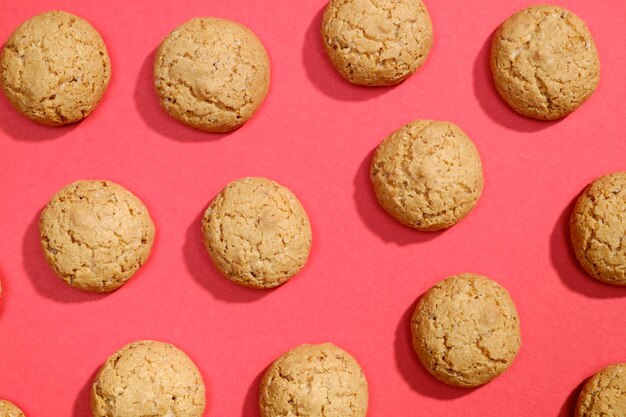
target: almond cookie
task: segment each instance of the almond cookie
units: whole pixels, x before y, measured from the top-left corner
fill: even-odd
[[[202,417],[205,407],[205,387],[201,374],[193,362],[184,352],[172,345],[156,341],[140,341],[127,345],[107,360],[96,377],[91,390],[91,399],[92,413],[94,417],[141,417],[148,416],[171,417]]]
[[[296,416],[353,417],[366,417],[368,402],[368,385],[362,370],[357,362],[349,353],[330,343],[313,345],[304,344],[289,351],[275,361],[266,372],[260,386],[259,404],[262,417]]]
[[[214,198],[204,215],[202,225],[205,245],[214,264],[221,273],[234,282],[244,286],[256,288],[272,288],[284,283],[297,273],[305,264],[310,250],[312,235],[308,217],[303,207],[294,194],[284,186],[265,178],[243,178],[230,183]]]
[[[425,293],[418,304],[412,318],[411,326],[413,346],[422,363],[431,374],[443,382],[451,385],[463,387],[475,387],[486,383],[501,374],[509,367],[516,356],[521,344],[519,320],[515,306],[507,291],[492,280],[482,276],[473,274],[463,274],[450,277],[440,282]]]
[[[626,235],[626,172],[619,172],[598,178],[582,192],[578,199],[570,219],[570,236],[575,254],[583,268],[594,278],[607,283],[617,285],[626,285],[626,248],[622,244]]]
[[[422,0],[385,0],[373,2],[366,0],[331,0],[324,13],[321,31],[323,43],[328,56],[336,69],[346,80],[355,84],[369,86],[387,86],[399,83],[408,77],[424,64],[431,47],[433,39],[431,19]]]
[[[12,403],[6,400],[0,400],[0,417],[25,417],[24,413],[16,406]]]
[[[209,132],[226,132],[234,130],[249,120],[262,103],[269,89],[270,77],[270,67],[268,55],[260,40],[247,27],[232,21],[213,18],[194,18],[176,29],[162,42],[156,53],[154,64],[154,84],[162,106],[171,116],[192,127]]]
[[[42,212],[39,223],[41,243],[46,259],[58,276],[71,286],[82,290],[94,292],[108,292],[117,289],[132,277],[149,256],[154,238],[154,225],[144,204],[134,195],[123,187],[110,181],[82,180],[66,186],[55,194]]]
[[[18,111],[33,120],[46,125],[63,125],[80,121],[93,111],[101,99],[108,85],[110,78],[110,62],[106,47],[99,33],[86,21],[79,17],[63,11],[49,11],[28,20],[18,27],[5,44],[0,62],[0,83],[7,98]]]
[[[472,142],[460,128],[449,122],[419,120],[406,125],[393,133],[378,146],[373,159],[370,172],[373,185],[379,202],[386,211],[402,224],[424,231],[434,231],[450,227],[462,219],[472,210],[481,194],[483,186],[483,175],[481,161],[477,150]]]
[[[622,417],[626,415],[626,363],[620,363],[605,368],[600,371],[590,378],[583,388],[578,399],[576,407],[576,417]]]
[[[600,65],[595,43],[588,29],[582,20],[569,11],[561,7],[546,5],[537,5],[522,10],[514,14],[501,25],[493,37],[491,49],[491,68],[497,90],[504,100],[517,112],[528,117],[541,120],[552,120],[562,118],[575,110],[592,95],[599,81]]]

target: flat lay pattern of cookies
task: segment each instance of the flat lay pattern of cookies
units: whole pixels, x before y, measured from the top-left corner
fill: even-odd
[[[0,1],[0,88],[1,193],[0,218],[0,416],[189,417],[212,416],[275,417],[428,415],[433,416],[624,416],[626,400],[624,312],[626,299],[624,118],[626,51],[621,47],[626,4],[612,0],[599,5],[577,0],[537,7],[522,1],[458,3],[410,0],[324,0],[261,2],[256,0],[155,2]]]

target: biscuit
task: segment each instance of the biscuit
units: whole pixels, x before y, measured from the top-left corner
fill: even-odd
[[[46,259],[57,275],[71,286],[82,290],[94,292],[108,292],[117,289],[132,277],[149,256],[154,238],[154,225],[144,204],[134,195],[123,187],[110,181],[82,180],[66,186],[55,194],[42,212],[39,224],[41,243]]]
[[[446,384],[462,387],[475,387],[486,383],[501,374],[509,367],[516,356],[521,344],[519,320],[515,306],[507,291],[492,280],[482,276],[473,274],[462,274],[450,277],[440,282],[426,292],[419,302],[412,317],[411,326],[413,346],[422,363],[431,374]]]
[[[242,178],[227,185],[213,200],[204,215],[202,225],[205,245],[214,264],[221,273],[234,282],[244,286],[256,288],[272,288],[284,283],[297,273],[305,264],[310,250],[312,235],[309,220],[303,207],[294,194],[284,186],[265,178]]]
[[[226,132],[234,130],[249,120],[262,103],[269,89],[270,77],[270,67],[268,55],[262,43],[247,27],[232,21],[213,18],[194,18],[176,29],[162,42],[156,53],[154,64],[154,84],[162,106],[171,116],[192,127],[209,132]]]
[[[542,120],[552,120],[562,118],[575,110],[591,96],[599,81],[600,65],[595,43],[588,29],[583,21],[571,12],[560,7],[547,5],[537,5],[519,11],[506,20],[497,30],[493,37],[491,49],[491,68],[496,87],[502,98],[517,112],[527,117]]]
[[[605,367],[586,382],[579,396],[576,406],[575,417],[622,417],[626,415],[626,362]]]
[[[431,48],[433,37],[431,19],[422,0],[385,0],[373,2],[366,0],[330,0],[324,13],[321,31],[323,44],[332,64],[347,81],[355,84],[367,86],[387,86],[399,83],[407,78],[423,65]]]
[[[25,417],[24,413],[16,406],[12,403],[6,400],[0,400],[0,417]]]
[[[104,364],[96,377],[91,389],[91,405],[93,417],[138,417],[149,416],[172,417],[202,417],[205,407],[205,386],[201,375],[195,364],[184,352],[172,345],[156,341],[140,341],[127,345],[109,358]]]
[[[267,370],[260,385],[259,405],[262,417],[277,417],[281,416],[308,417],[320,416],[329,417],[366,417],[368,402],[368,385],[362,370],[357,362],[349,353],[330,343],[313,345],[304,344],[289,351],[275,361]]]
[[[483,186],[483,177],[481,161],[477,150],[472,142],[460,128],[449,122],[419,120],[406,125],[393,133],[377,147],[370,169],[371,178],[379,203],[392,216],[402,224],[424,231],[434,231],[450,227],[467,215],[475,205],[481,194]]]
[[[614,285],[626,285],[626,248],[622,244],[626,231],[626,172],[618,172],[596,179],[591,185],[587,186],[578,199],[570,219],[570,237],[575,254],[584,270],[595,279]]]
[[[5,44],[0,62],[0,83],[5,94],[11,103],[18,111],[34,121],[47,125],[57,126],[77,122],[88,116],[101,100],[110,80],[110,62],[106,47],[99,33],[86,21],[79,17],[63,11],[50,11],[29,19],[16,29]]]

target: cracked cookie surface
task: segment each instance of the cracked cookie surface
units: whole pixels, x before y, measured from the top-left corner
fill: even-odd
[[[450,227],[467,215],[475,205],[481,194],[483,186],[482,166],[478,152],[473,143],[459,127],[451,123],[425,120],[419,120],[408,124],[393,133],[377,147],[370,169],[371,178],[379,203],[394,218],[405,225],[424,231],[434,231]]]
[[[448,384],[463,387],[473,387],[485,384],[505,371],[510,365],[517,354],[521,344],[519,318],[514,304],[507,291],[495,282],[483,276],[472,274],[463,274],[450,277],[438,283],[424,294],[417,306],[412,318],[411,327],[413,346],[422,363],[430,373],[438,379]]]
[[[519,11],[506,20],[498,29],[494,35],[491,48],[491,68],[496,87],[502,98],[516,111],[525,116],[541,120],[552,120],[564,117],[579,107],[592,95],[599,81],[600,67],[598,55],[594,41],[584,22],[570,11],[557,6],[539,5]]]
[[[584,386],[579,396],[576,407],[576,417],[622,417],[626,415],[626,363],[620,363],[604,368],[593,376]]]
[[[156,53],[154,64],[154,84],[162,106],[171,116],[188,125],[201,130],[212,132],[226,132],[236,129],[249,120],[262,103],[269,89],[270,77],[270,63],[265,49],[259,39],[247,27],[232,21],[213,18],[194,18],[176,29],[162,42]]]
[[[46,125],[62,125],[77,122],[88,116],[95,108],[101,99],[108,85],[110,78],[110,62],[106,47],[99,33],[85,20],[77,16],[61,11],[50,11],[29,19],[16,29],[5,44],[0,61],[0,83],[7,98],[18,111],[33,120]]]
[[[14,404],[6,400],[0,400],[0,417],[25,417],[24,413]]]
[[[42,212],[39,224],[41,243],[46,259],[58,276],[73,287],[92,292],[108,292],[117,289],[130,279],[148,258],[154,239],[154,225],[144,204],[134,195],[123,187],[110,181],[82,180],[66,186],[54,195]]]
[[[331,0],[324,13],[321,31],[324,47],[333,65],[345,79],[355,84],[369,86],[385,86],[397,84],[408,77],[424,64],[432,45],[433,35],[431,20],[424,3],[420,0]]]
[[[277,417],[281,416],[298,417],[365,417],[367,413],[368,399],[368,385],[362,370],[357,362],[349,353],[330,343],[313,345],[302,345],[291,350],[281,356],[268,368],[260,385],[259,405],[262,417]]]
[[[578,199],[570,219],[570,236],[574,251],[582,267],[594,278],[607,283],[617,285],[626,285],[626,247],[624,243],[626,236],[626,172],[619,172],[598,178],[582,192]]]
[[[202,225],[205,245],[214,264],[224,276],[241,285],[257,288],[272,288],[284,283],[297,273],[306,264],[312,240],[310,223],[306,212],[294,194],[284,186],[265,178],[242,178],[227,185],[213,200],[204,215]]]
[[[139,341],[126,346],[109,358],[102,367],[95,379],[91,392],[91,405],[93,417],[202,417],[205,407],[205,386],[198,368],[184,352],[172,345],[156,341]]]

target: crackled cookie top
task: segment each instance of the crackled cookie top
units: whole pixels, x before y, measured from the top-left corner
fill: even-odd
[[[289,351],[276,360],[268,369],[260,385],[260,409],[262,417],[277,417],[281,416],[300,417],[365,417],[367,413],[368,399],[368,385],[362,370],[357,362],[349,353],[330,343],[313,345],[305,344]]]
[[[0,417],[24,417],[24,413],[16,406],[12,403],[6,400],[0,400]]]
[[[401,223],[425,231],[432,231],[450,227],[468,214],[475,205],[482,191],[483,185],[482,167],[479,155],[474,145],[461,129],[452,123],[423,120],[418,120],[407,125],[393,133],[378,146],[371,165],[371,179],[378,199],[383,208]]]
[[[306,212],[294,194],[285,187],[273,181],[263,178],[243,178],[230,183],[214,198],[204,216],[202,226],[206,248],[215,265],[226,277],[241,285],[258,288],[269,288],[277,286],[285,282],[298,272],[306,262],[311,244],[311,228]]]
[[[433,36],[431,20],[422,0],[331,0],[325,11],[321,31],[325,49],[333,65],[346,80],[356,84],[370,86],[381,86],[397,84],[405,79],[422,66],[427,57],[432,44]]]
[[[491,56],[491,67],[497,89],[504,100],[517,112],[528,117],[544,120],[551,120],[563,117],[572,112],[591,96],[599,81],[600,66],[597,52],[593,38],[582,20],[568,10],[556,6],[538,5],[517,12],[503,23],[496,32],[492,41]]]
[[[619,363],[603,369],[593,376],[584,386],[580,394],[576,407],[576,417],[622,417],[626,415],[626,363]]]
[[[570,220],[570,228],[571,240],[576,256],[585,270],[594,278],[615,285],[626,285],[626,248],[623,244],[626,236],[626,172],[619,172],[598,178],[582,192],[578,199]]]
[[[205,407],[205,387],[200,372],[190,358],[181,350],[169,344],[156,341],[139,341],[126,346],[109,358],[99,372],[93,384],[91,394],[93,417],[143,417],[148,416],[171,417],[202,417]]]
[[[210,132],[223,132],[230,131],[244,124],[260,106],[268,91],[270,79],[269,58],[260,40],[246,27],[236,22],[213,18],[194,18],[176,29],[162,42],[155,56],[154,69],[154,83],[162,105],[173,117],[193,127]]]
[[[79,121],[87,116],[93,111],[105,92],[110,79],[110,62],[104,42],[97,31],[87,22],[81,18],[62,11],[50,11],[34,17],[25,22],[16,29],[5,44],[0,62],[1,82],[4,92],[13,106],[26,116],[38,122],[49,125],[62,125]]]
[[[129,279],[148,258],[154,238],[154,226],[145,205],[136,197],[122,186],[109,181],[81,180],[65,187],[54,195],[41,214],[39,226],[42,246],[46,259],[58,276],[72,286],[83,290],[95,292],[107,292],[117,289]]]
[[[421,361],[430,373],[440,380],[448,384],[464,387],[472,387],[485,384],[506,370],[517,355],[521,342],[519,319],[515,306],[507,291],[492,280],[482,276],[473,274],[461,274],[443,280],[426,292],[418,304],[412,318],[411,327],[414,348]]]

